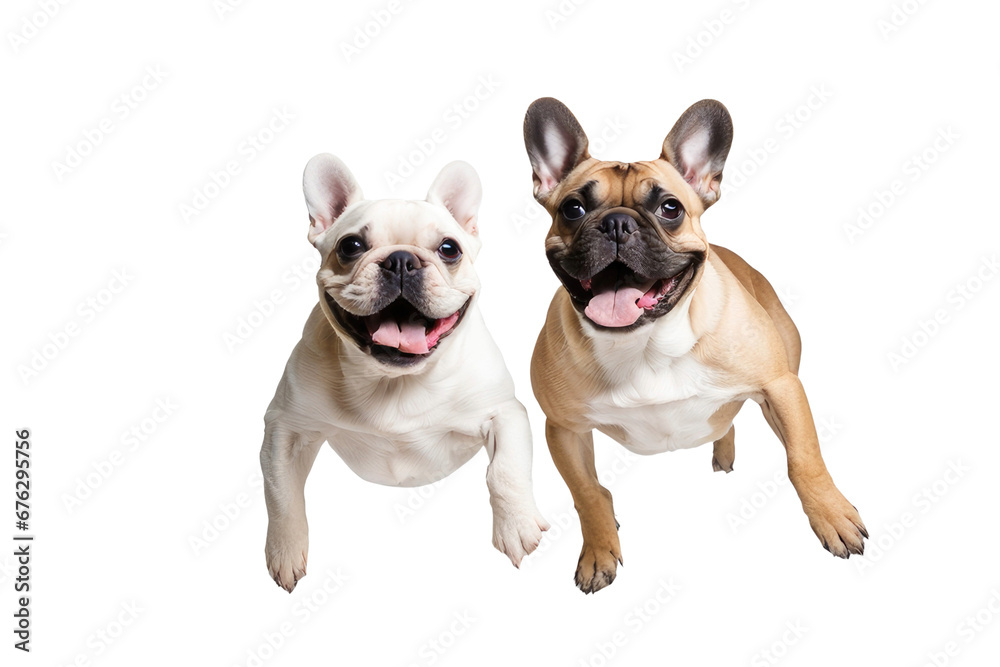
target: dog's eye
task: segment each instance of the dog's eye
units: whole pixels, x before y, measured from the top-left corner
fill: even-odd
[[[338,245],[338,254],[345,259],[355,259],[367,250],[364,242],[360,237],[352,235],[342,239]]]
[[[438,248],[438,254],[444,259],[450,261],[454,261],[461,257],[462,252],[458,244],[454,239],[446,238],[440,245]]]
[[[683,208],[680,202],[674,198],[668,198],[659,206],[659,214],[660,216],[669,220],[676,220],[683,212]]]
[[[580,219],[587,213],[582,203],[578,200],[574,199],[570,199],[563,203],[561,207],[561,212],[564,218],[569,221],[575,221]]]

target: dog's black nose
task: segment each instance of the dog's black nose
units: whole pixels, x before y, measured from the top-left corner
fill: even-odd
[[[419,260],[413,253],[402,250],[391,252],[381,263],[382,268],[389,272],[401,275],[415,271],[421,268],[421,264]]]
[[[607,235],[609,238],[617,243],[623,243],[627,237],[638,229],[638,225],[634,218],[624,213],[612,213],[604,217],[599,226],[600,231]]]

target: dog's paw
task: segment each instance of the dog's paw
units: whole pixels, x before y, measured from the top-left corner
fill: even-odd
[[[548,530],[551,525],[535,511],[522,511],[518,512],[498,511],[494,510],[493,544],[499,551],[508,556],[515,567],[519,567],[523,558],[534,551],[542,540],[542,532]]]
[[[835,556],[842,558],[849,558],[851,554],[863,555],[864,551],[864,540],[868,537],[868,533],[856,508],[847,501],[840,492],[835,489],[820,501],[809,505],[805,510],[812,529],[824,547]]]
[[[728,473],[733,472],[733,463],[731,460],[727,462],[719,460],[718,456],[713,456],[712,465],[713,471],[717,472],[722,471]]]
[[[290,593],[293,591],[298,581],[306,575],[308,543],[306,538],[272,536],[269,531],[265,552],[268,572],[277,585]]]
[[[727,434],[713,443],[713,458],[712,463],[713,471],[722,471],[729,473],[733,471],[733,465],[735,458],[735,427],[731,427]]]
[[[615,579],[618,565],[623,563],[619,547],[615,545],[604,545],[598,548],[585,542],[578,564],[575,576],[575,584],[585,593],[593,593],[610,585]]]

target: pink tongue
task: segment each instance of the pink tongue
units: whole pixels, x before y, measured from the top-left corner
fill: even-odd
[[[633,287],[622,286],[616,289],[612,288],[596,293],[590,300],[585,310],[586,316],[599,325],[611,327],[622,327],[631,325],[639,318],[644,310],[635,303],[644,296],[644,291]]]
[[[373,342],[380,345],[397,348],[406,353],[421,354],[429,352],[425,328],[421,325],[416,323],[404,322],[401,327],[392,319],[386,318],[379,324],[379,328],[372,333]]]

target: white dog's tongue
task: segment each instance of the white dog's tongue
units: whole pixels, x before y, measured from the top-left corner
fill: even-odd
[[[593,286],[594,295],[590,300],[585,310],[586,316],[599,325],[610,327],[622,327],[631,325],[643,314],[643,308],[637,303],[653,285],[654,280],[643,286],[628,286],[624,285],[616,286],[617,281],[613,279],[595,280]]]
[[[389,347],[397,348],[403,352],[415,354],[427,353],[429,349],[427,342],[426,331],[423,325],[417,323],[405,322],[400,325],[391,318],[384,318],[379,324],[378,329],[372,333],[373,341],[377,344]]]

